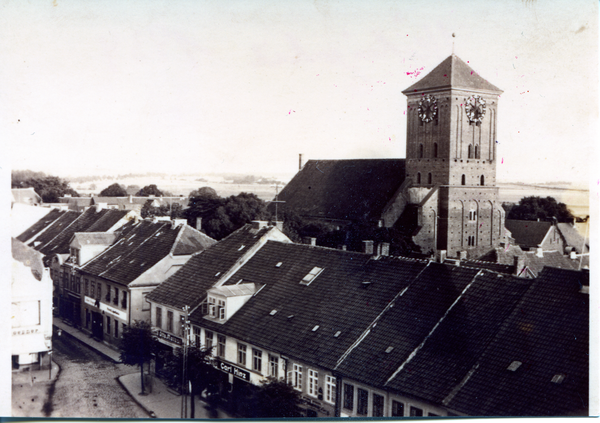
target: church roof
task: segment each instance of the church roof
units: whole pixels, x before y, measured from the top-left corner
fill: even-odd
[[[450,88],[461,88],[470,90],[489,91],[496,93],[504,92],[477,74],[473,69],[457,56],[452,54],[425,76],[414,84],[402,92],[407,95],[416,92],[435,88],[439,89]]]
[[[293,210],[301,216],[341,220],[380,219],[383,210],[405,179],[405,159],[358,159],[356,160],[310,160],[304,166],[285,187],[278,196],[278,201],[285,201],[280,209]]]

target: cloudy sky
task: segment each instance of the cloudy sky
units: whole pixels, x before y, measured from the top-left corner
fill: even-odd
[[[5,129],[1,138],[10,151],[0,159],[2,168],[39,170],[63,176],[139,172],[240,172],[261,175],[292,175],[297,169],[299,152],[307,159],[405,158],[406,100],[401,91],[434,68],[454,51],[479,74],[504,91],[499,102],[498,149],[498,178],[511,181],[589,181],[589,157],[596,140],[597,98],[598,16],[597,3],[585,0],[474,0],[246,1],[58,0],[0,1],[0,123]]]

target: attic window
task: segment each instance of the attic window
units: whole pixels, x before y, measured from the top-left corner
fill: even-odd
[[[215,275],[215,277],[218,277],[221,273],[222,272],[217,272]]]
[[[289,320],[291,320],[294,316],[295,315],[290,315],[286,318]]]
[[[341,331],[337,331],[334,335],[335,338],[339,337],[339,336],[341,333]]]
[[[363,281],[361,284],[361,286],[365,289],[369,287],[371,283],[370,281]]]
[[[269,314],[272,316],[276,314],[277,312],[276,308],[275,310],[274,308]]]
[[[323,269],[319,267],[314,267],[307,275],[306,274],[300,283],[300,284],[304,285],[308,285],[321,273]]]
[[[320,325],[315,325],[312,330],[314,332],[318,330],[319,326]]]
[[[388,354],[392,352],[394,348],[395,347],[389,346],[385,351],[385,353],[389,353]]]
[[[278,268],[281,267],[282,263],[283,262],[279,262],[274,266]]]
[[[518,361],[514,361],[508,366],[507,370],[515,372],[522,364],[522,362]]]
[[[245,245],[241,245],[238,249],[238,251],[240,251],[244,249],[245,247]]]
[[[565,375],[563,374],[557,374],[555,375],[554,375],[551,381],[554,383],[559,384],[561,384],[565,378]]]

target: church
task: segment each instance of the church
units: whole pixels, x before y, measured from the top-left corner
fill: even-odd
[[[377,226],[390,228],[402,223],[413,227],[412,237],[423,253],[456,258],[477,258],[494,249],[505,241],[504,212],[499,200],[496,184],[497,146],[497,117],[499,97],[502,91],[479,75],[460,58],[452,54],[430,72],[403,92],[407,99],[407,138],[405,159],[309,160],[279,194],[278,200],[304,218],[322,220],[341,226],[365,220]]]

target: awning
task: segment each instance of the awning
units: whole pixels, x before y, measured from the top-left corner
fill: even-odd
[[[30,335],[12,336],[12,355],[28,354],[32,353],[45,352],[51,350],[46,344],[43,334],[34,334]],[[51,345],[51,341],[49,339],[48,343]]]

